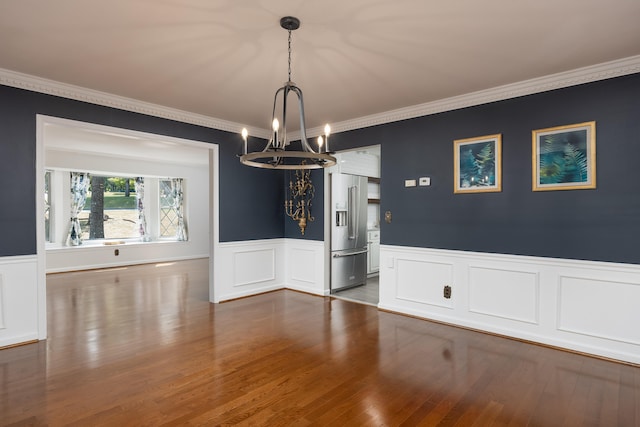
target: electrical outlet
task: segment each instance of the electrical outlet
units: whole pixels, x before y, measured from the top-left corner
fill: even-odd
[[[451,294],[452,290],[451,286],[445,284],[443,294],[444,298],[449,299],[451,298]]]

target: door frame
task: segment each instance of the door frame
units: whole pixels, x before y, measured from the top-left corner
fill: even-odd
[[[37,274],[37,298],[35,302],[37,309],[37,335],[39,340],[47,339],[47,304],[46,281],[46,251],[44,215],[44,210],[45,140],[45,124],[67,125],[87,129],[106,129],[124,136],[138,136],[153,137],[161,140],[197,146],[208,150],[209,178],[208,184],[209,204],[209,301],[215,302],[214,268],[219,238],[219,148],[218,144],[172,137],[164,135],[90,123],[40,114],[36,114],[36,151],[35,174],[36,240]]]
[[[345,153],[357,151],[369,151],[374,148],[380,152],[379,157],[378,166],[381,170],[382,159],[381,150],[381,144],[373,144],[368,146],[352,148],[338,151],[334,153],[338,159],[337,164],[328,168],[324,168],[324,253],[324,295],[331,295],[331,207],[331,180],[330,174],[335,173],[341,173],[339,156]]]

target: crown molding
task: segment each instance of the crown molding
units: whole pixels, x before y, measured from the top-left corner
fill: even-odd
[[[553,90],[622,76],[640,72],[640,55],[609,62],[484,90],[431,102],[406,107],[332,124],[332,133],[342,132],[414,118]],[[243,126],[237,123],[184,111],[59,82],[0,68],[0,84],[22,89],[143,114],[230,132],[238,133]],[[270,130],[252,127],[248,129],[250,134],[265,139],[270,138]],[[308,130],[308,137],[323,135],[323,127],[316,127]],[[291,140],[300,139],[300,131],[291,133]]]
[[[118,109],[177,121],[239,134],[241,129],[246,126],[233,122],[150,103],[77,86],[0,68],[0,85],[8,86],[84,102]],[[264,138],[269,138],[270,134],[269,130],[258,128],[247,128],[252,135]]]
[[[332,133],[342,132],[409,119],[514,98],[597,81],[633,74],[640,73],[640,55],[585,67],[569,71],[506,85],[427,103],[415,105],[332,124]],[[308,134],[312,136],[323,135],[323,127],[317,127],[308,130]]]

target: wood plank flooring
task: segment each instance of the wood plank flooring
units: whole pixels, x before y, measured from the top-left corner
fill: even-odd
[[[165,425],[366,426],[640,426],[640,368],[564,352],[385,312],[367,305],[287,291],[279,291],[216,305],[208,303],[208,268],[205,259],[164,265],[49,275],[48,282],[49,340],[0,351],[0,425],[150,426]]]

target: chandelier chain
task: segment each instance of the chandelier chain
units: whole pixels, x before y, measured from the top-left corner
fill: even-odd
[[[292,31],[288,29],[288,80],[290,83],[291,79],[291,49]]]

